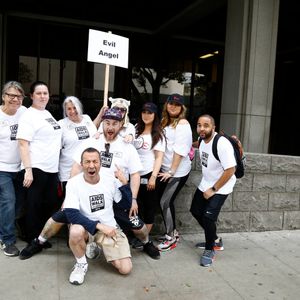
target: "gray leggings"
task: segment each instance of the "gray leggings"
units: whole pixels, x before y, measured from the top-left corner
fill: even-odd
[[[185,175],[187,176],[181,177],[174,177],[170,178],[167,182],[160,182],[159,186],[158,191],[160,198],[160,206],[162,215],[166,229],[166,234],[171,235],[176,228],[175,219],[175,210],[174,203],[177,195],[180,191],[186,182],[190,174]]]

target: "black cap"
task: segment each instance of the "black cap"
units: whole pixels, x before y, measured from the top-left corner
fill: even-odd
[[[157,106],[152,102],[148,102],[144,104],[142,110],[143,111],[148,111],[152,113],[157,113]]]

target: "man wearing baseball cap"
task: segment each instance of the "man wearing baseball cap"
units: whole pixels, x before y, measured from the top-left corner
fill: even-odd
[[[136,200],[140,183],[140,178],[139,171],[143,168],[137,152],[133,145],[127,143],[118,135],[119,131],[122,127],[122,122],[123,118],[119,109],[112,108],[105,111],[102,118],[103,126],[103,134],[98,138],[93,137],[85,140],[76,150],[73,158],[75,162],[71,172],[71,178],[81,172],[82,168],[80,164],[81,160],[81,155],[84,149],[92,147],[99,151],[101,160],[101,165],[100,174],[110,177],[114,181],[115,172],[121,169],[128,181],[130,177],[130,186],[132,194],[132,202],[130,210],[119,205],[114,206],[115,219],[123,230],[132,230],[138,239],[143,242],[143,249],[152,259],[160,259],[160,254],[158,250],[149,239],[149,234],[146,226],[142,220],[138,217],[137,212],[138,207]],[[63,224],[67,222],[65,217],[63,211],[59,211],[47,221],[48,225],[48,232],[44,226],[43,232],[45,240],[55,235],[60,229]],[[94,242],[87,245],[86,257],[93,258],[97,257],[99,250]],[[42,248],[27,254],[23,259],[28,258],[42,250]]]

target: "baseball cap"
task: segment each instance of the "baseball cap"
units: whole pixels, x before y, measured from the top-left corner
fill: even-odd
[[[119,109],[115,108],[111,108],[107,110],[106,110],[102,118],[103,120],[106,119],[111,119],[119,121],[122,121],[122,115]]]
[[[157,106],[152,102],[148,102],[144,104],[142,108],[142,111],[149,111],[151,113],[157,113]]]
[[[168,95],[167,102],[174,102],[180,104],[180,105],[184,105],[184,98],[179,94],[175,94],[177,93],[173,94],[169,96]]]

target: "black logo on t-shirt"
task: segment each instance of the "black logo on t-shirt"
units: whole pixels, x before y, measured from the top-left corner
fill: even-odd
[[[89,138],[90,135],[89,134],[88,130],[86,126],[78,126],[80,127],[75,127],[75,131],[77,135],[79,140],[83,140]]]
[[[201,164],[205,167],[207,167],[208,163],[207,164],[208,160],[208,153],[204,152],[202,152],[201,160]]]
[[[89,197],[90,203],[91,212],[95,212],[104,209],[105,205],[104,200],[104,196],[103,194],[99,194],[97,195],[93,195]]]
[[[54,130],[60,129],[61,128],[59,124],[52,118],[47,118],[46,121],[50,123],[49,124],[53,126]]]
[[[113,153],[107,153],[106,151],[102,151],[100,152],[101,160],[101,166],[106,168],[110,168],[112,163],[113,157]]]
[[[11,133],[10,140],[16,140],[17,130],[18,128],[18,124],[15,124],[10,126]]]

